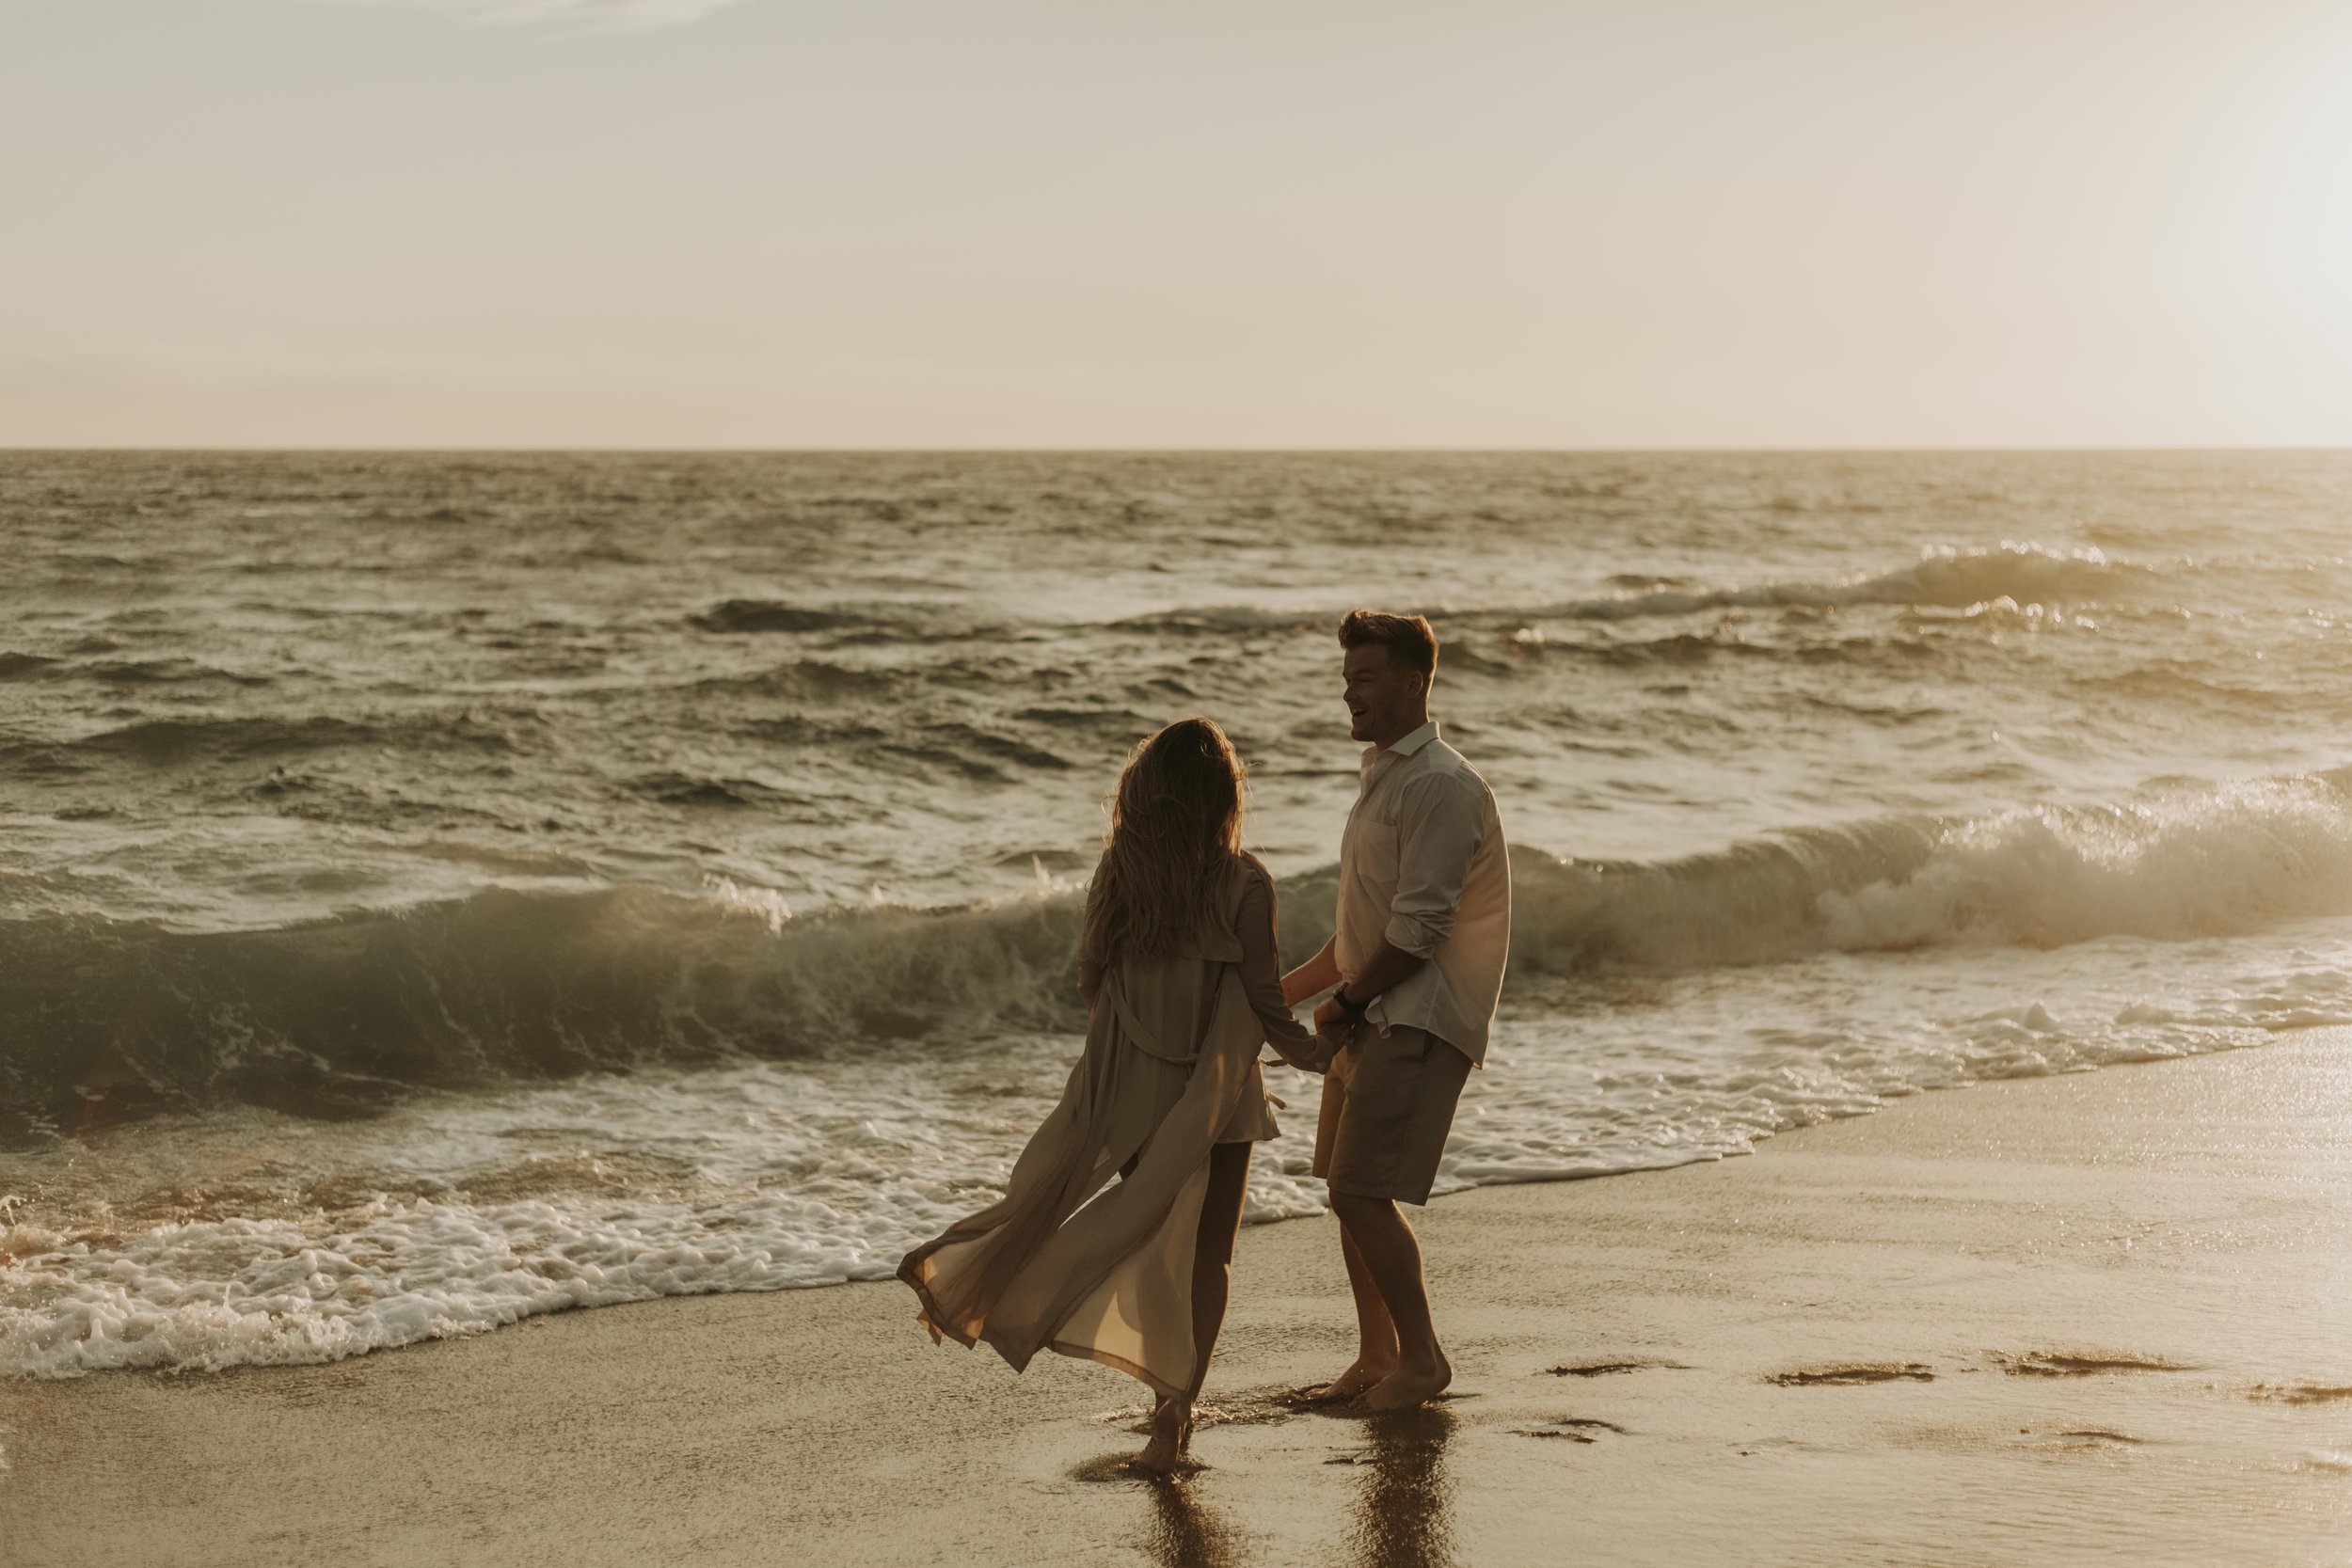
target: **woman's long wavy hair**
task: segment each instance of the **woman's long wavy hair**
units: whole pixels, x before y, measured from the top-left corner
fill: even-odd
[[[1177,721],[1138,744],[1128,759],[1109,802],[1111,824],[1089,901],[1088,944],[1104,965],[1125,958],[1147,960],[1169,957],[1208,917],[1229,859],[1240,851],[1245,767],[1220,726],[1201,716]]]

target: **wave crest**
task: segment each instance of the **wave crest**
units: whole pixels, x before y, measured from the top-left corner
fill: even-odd
[[[628,886],[585,894],[544,894],[495,888],[460,899],[252,932],[185,933],[93,917],[44,917],[0,924],[0,1132],[13,1134],[238,1101],[318,1118],[367,1115],[413,1086],[466,1087],[673,1060],[809,1055],[847,1039],[907,1038],[951,1022],[958,1028],[1079,1026],[1074,958],[1078,905],[1067,895],[947,910],[871,909],[795,921],[736,889],[709,899]]]
[[[794,917],[778,897],[725,884],[703,899],[634,886],[571,895],[489,889],[468,898],[268,930],[194,934],[88,917],[41,917],[0,925],[0,1131],[27,1131],[238,1101],[312,1117],[364,1115],[413,1086],[463,1087],[674,1060],[801,1056],[950,1031],[1082,1028],[1075,989],[1076,894],[1042,882],[1036,895],[1004,903],[924,910],[877,908]],[[1857,952],[1957,945],[2054,947],[2120,936],[2180,942],[2258,930],[2295,919],[2352,912],[2352,770],[2216,786],[2169,784],[2128,804],[2030,807],[1976,818],[1906,817],[1786,832],[1710,854],[1661,863],[1565,862],[1522,846],[1515,850],[1514,971],[1574,977],[1603,970],[1669,973]],[[1329,936],[1336,874],[1328,868],[1282,880],[1284,951],[1295,962]]]
[[[2017,606],[2090,605],[2137,596],[2163,582],[2165,574],[2149,566],[2113,560],[2098,549],[2053,550],[2029,543],[2005,542],[1994,547],[1931,546],[1916,563],[1882,574],[1836,582],[1777,581],[1705,590],[1668,589],[1571,603],[1534,612],[1536,618],[1613,620],[1740,608],[1834,609],[1870,605],[1963,609],[2007,600]]]
[[[1867,605],[1958,610],[2004,604],[2013,610],[2113,603],[2142,598],[2169,581],[2169,574],[2156,567],[2117,560],[2097,549],[2055,550],[2031,543],[2006,542],[1992,547],[1931,546],[1912,564],[1879,574],[1833,581],[1791,579],[1703,588],[1677,578],[1620,577],[1611,579],[1631,591],[1610,596],[1543,605],[1429,607],[1433,619],[1607,622],[1741,609],[1836,610]],[[1338,613],[1232,606],[1184,608],[1132,618],[1116,625],[1171,633],[1227,633],[1335,625]]]
[[[2219,786],[2173,786],[2137,803],[2023,808],[1978,818],[1900,817],[1845,827],[1798,830],[1709,854],[1658,863],[1564,863],[1538,856],[1514,857],[1518,909],[1515,959],[1539,971],[1572,974],[1598,964],[1665,972],[1772,961],[1838,951],[1895,951],[1945,944],[2054,948],[2119,935],[2177,942],[2250,932],[2296,919],[2352,912],[2352,770]]]

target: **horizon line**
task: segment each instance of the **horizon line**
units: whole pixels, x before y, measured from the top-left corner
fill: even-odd
[[[810,446],[529,444],[432,445],[299,443],[281,445],[252,443],[193,445],[114,443],[73,445],[0,444],[0,456],[33,454],[352,454],[419,455],[467,454],[786,455],[1571,455],[1706,454],[1737,455],[2267,453],[2352,453],[2352,442],[2329,443],[2064,445],[1900,444],[1837,445],[1645,444],[1578,446],[1380,445],[814,445]]]

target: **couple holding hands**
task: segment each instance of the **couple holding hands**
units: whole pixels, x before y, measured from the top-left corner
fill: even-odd
[[[1147,1383],[1157,1396],[1140,1467],[1166,1472],[1187,1464],[1193,1411],[1224,1316],[1252,1143],[1277,1135],[1257,1050],[1263,1042],[1295,1068],[1327,1075],[1311,1172],[1328,1182],[1359,1322],[1358,1358],[1316,1396],[1393,1410],[1434,1399],[1453,1375],[1434,1328],[1416,1236],[1396,1205],[1426,1203],[1465,1079],[1483,1056],[1507,957],[1511,897],[1505,847],[1492,792],[1426,715],[1438,645],[1426,619],[1355,610],[1341,625],[1344,702],[1363,753],[1361,785],[1343,835],[1334,937],[1287,975],[1277,960],[1275,891],[1265,867],[1240,848],[1244,767],[1221,729],[1204,718],[1183,719],[1140,743],[1118,780],[1106,847],[1089,890],[1078,958],[1090,1028],[1061,1099],[1017,1159],[1002,1199],[910,1253],[899,1267],[933,1336],[992,1345],[1018,1370],[1041,1348],[1104,1362]],[[1291,1009],[1326,991],[1310,1032]]]

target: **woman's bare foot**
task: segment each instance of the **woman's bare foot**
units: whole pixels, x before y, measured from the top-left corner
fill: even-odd
[[[1404,1365],[1374,1386],[1365,1395],[1365,1405],[1375,1411],[1399,1410],[1422,1405],[1436,1398],[1450,1385],[1453,1370],[1440,1352],[1434,1363],[1424,1366]]]
[[[1164,1475],[1199,1467],[1188,1453],[1193,1426],[1192,1401],[1168,1395],[1156,1403],[1151,1422],[1152,1437],[1145,1449],[1131,1464],[1139,1470]]]

